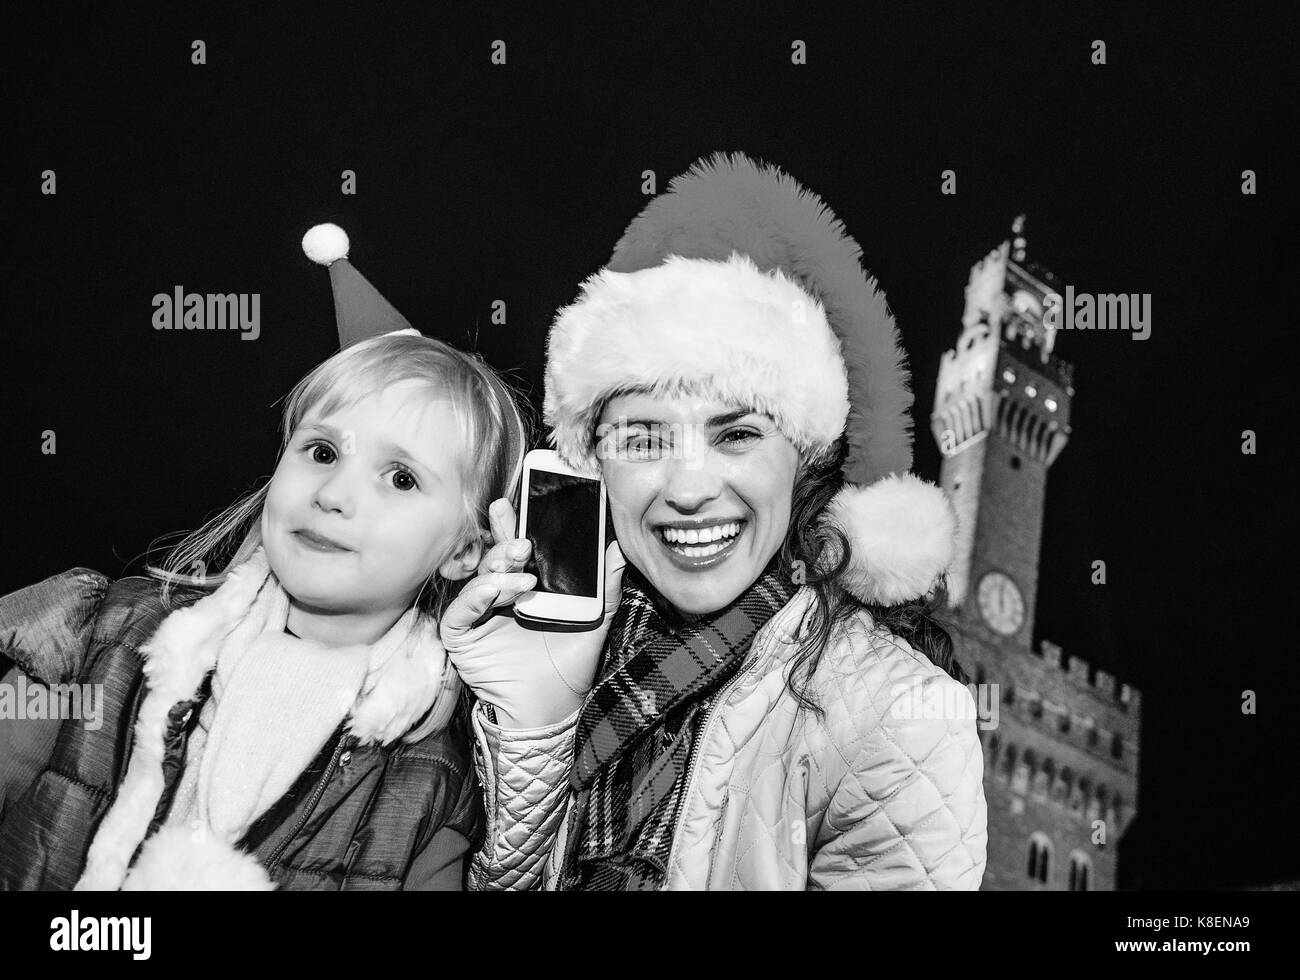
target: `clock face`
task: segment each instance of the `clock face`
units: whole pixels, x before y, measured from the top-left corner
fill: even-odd
[[[1025,604],[1020,590],[1009,576],[1000,572],[990,572],[981,579],[977,593],[978,608],[985,621],[992,629],[1004,635],[1010,635],[1016,632],[1025,621]]]

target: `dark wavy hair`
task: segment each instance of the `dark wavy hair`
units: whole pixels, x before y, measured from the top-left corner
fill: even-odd
[[[970,680],[955,657],[948,625],[938,618],[947,598],[943,582],[927,597],[887,607],[861,601],[838,583],[850,560],[850,545],[843,531],[827,518],[825,509],[844,484],[841,467],[847,447],[842,439],[835,457],[822,465],[801,468],[794,485],[790,527],[780,553],[785,569],[803,568],[804,583],[812,589],[813,600],[798,629],[798,649],[790,664],[785,685],[802,708],[821,716],[824,711],[809,692],[810,683],[836,627],[864,608],[878,626],[899,637],[960,683]]]

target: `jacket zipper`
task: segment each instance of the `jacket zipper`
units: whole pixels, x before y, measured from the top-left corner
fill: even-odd
[[[694,779],[697,758],[711,731],[712,724],[724,703],[728,694],[753,667],[758,662],[759,656],[756,652],[747,665],[743,665],[730,680],[725,683],[707,714],[699,736],[692,747],[687,770],[686,785],[682,805],[684,811],[694,786]],[[665,870],[670,874],[680,838],[679,832],[680,822],[674,829],[674,835]],[[711,853],[709,874],[711,875],[713,857]],[[723,813],[725,816],[725,800]]]
[[[268,870],[274,867],[282,853],[293,839],[297,837],[310,818],[324,793],[331,778],[338,766],[339,760],[345,749],[345,744],[351,741],[351,736],[345,736],[340,738],[328,765],[299,821],[291,833],[283,838],[266,860],[266,866]]]

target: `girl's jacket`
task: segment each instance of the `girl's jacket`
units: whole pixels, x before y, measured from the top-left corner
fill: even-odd
[[[0,889],[70,890],[80,878],[97,826],[114,802],[133,750],[135,721],[146,687],[140,650],[171,610],[163,605],[160,584],[148,578],[110,579],[87,569],[73,569],[0,599],[0,656],[15,663],[2,682],[9,695],[9,710],[0,713]],[[279,888],[301,890],[459,889],[465,857],[482,840],[484,827],[463,711],[458,711],[450,725],[416,743],[362,744],[341,725],[310,766],[283,797],[254,822],[237,846],[253,854]],[[177,703],[168,714],[163,762],[164,789],[149,829],[152,835],[166,820],[185,758],[187,740],[209,691],[206,683],[193,699]],[[34,687],[75,684],[97,702],[82,701],[82,719],[44,720],[33,717]],[[172,609],[197,602],[206,592],[176,590]],[[90,703],[96,704],[96,718],[85,718]]]

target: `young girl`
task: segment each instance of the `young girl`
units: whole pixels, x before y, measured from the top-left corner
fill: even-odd
[[[458,704],[461,684],[438,639],[438,618],[480,560],[488,503],[516,489],[527,434],[512,393],[482,361],[408,329],[355,342],[308,374],[287,397],[280,459],[270,483],[184,540],[153,578],[109,579],[79,568],[0,599],[0,654],[14,661],[26,684],[84,684],[102,692],[98,726],[64,720],[48,746],[49,728],[21,720],[0,725],[0,889],[458,889],[465,855],[482,837],[484,820]],[[329,257],[345,344],[370,327],[405,323],[344,259],[346,245]],[[235,549],[219,575],[192,575]]]

